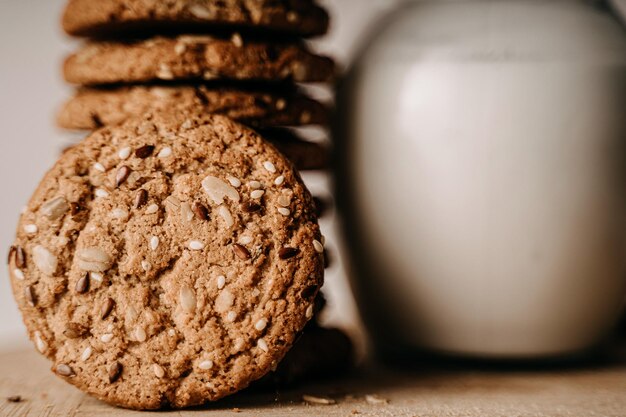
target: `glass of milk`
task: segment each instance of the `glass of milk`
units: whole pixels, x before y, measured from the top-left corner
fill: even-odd
[[[578,0],[443,1],[411,1],[390,17],[366,46],[340,89],[337,139],[339,148],[338,199],[346,226],[347,246],[351,250],[353,283],[363,316],[377,347],[384,352],[402,352],[423,349],[480,357],[526,358],[566,355],[582,351],[599,342],[619,317],[625,297],[626,180],[626,31],[609,10]]]

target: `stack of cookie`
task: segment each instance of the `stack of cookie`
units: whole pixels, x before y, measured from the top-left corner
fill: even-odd
[[[80,86],[76,93],[62,108],[58,116],[58,124],[63,128],[75,130],[92,130],[99,127],[117,125],[130,118],[158,110],[182,112],[200,108],[209,113],[223,114],[256,129],[269,140],[299,168],[307,170],[324,168],[328,161],[327,148],[319,143],[304,140],[291,130],[283,127],[328,124],[328,110],[326,106],[310,98],[298,87],[297,83],[328,82],[334,77],[335,67],[331,59],[311,53],[303,39],[325,33],[329,22],[328,13],[311,0],[167,0],[69,0],[63,18],[63,26],[68,35],[91,38],[79,51],[67,58],[63,69],[66,82]]]
[[[335,73],[333,60],[310,53],[302,38],[325,33],[329,15],[311,0],[69,0],[63,20],[66,33],[91,39],[65,62],[65,80],[80,87],[58,114],[58,125],[70,130],[98,130],[65,154],[44,182],[54,188],[34,198],[9,255],[15,294],[37,349],[55,362],[55,372],[86,391],[112,403],[134,408],[183,407],[219,398],[240,389],[265,374],[261,384],[299,380],[343,370],[351,363],[351,342],[341,331],[319,327],[315,319],[325,303],[318,290],[321,283],[319,261],[323,246],[312,208],[321,209],[302,187],[298,176],[290,174],[289,165],[245,128],[209,114],[221,114],[256,129],[301,170],[325,169],[328,159],[326,146],[301,139],[290,127],[328,124],[328,107],[304,94],[297,83],[330,81]],[[289,236],[304,226],[313,239],[303,242],[307,249],[275,242],[286,226]],[[202,188],[210,199],[187,194],[200,183],[187,179],[189,172],[217,169],[215,177],[203,175]],[[273,295],[262,289],[265,281],[285,286]],[[165,264],[168,256],[190,271],[186,274]],[[91,241],[90,253],[82,254],[83,238]],[[54,295],[53,281],[63,285],[63,295]],[[103,225],[99,236],[85,235]],[[304,335],[278,364],[304,329]],[[232,151],[234,138],[245,141]],[[128,247],[107,245],[117,239]],[[275,195],[278,206],[265,206]],[[197,324],[192,313],[205,315]],[[253,264],[229,267],[234,261]],[[188,289],[177,279],[191,280]],[[255,313],[264,304],[268,314]],[[105,384],[94,388],[91,378]],[[192,356],[200,348],[205,358]],[[184,226],[167,223],[178,218]],[[199,131],[208,135],[204,146]],[[56,317],[57,303],[65,303]],[[166,328],[172,324],[185,334]],[[64,282],[54,277],[64,272]],[[294,282],[301,273],[303,284]],[[171,299],[162,298],[171,289]]]

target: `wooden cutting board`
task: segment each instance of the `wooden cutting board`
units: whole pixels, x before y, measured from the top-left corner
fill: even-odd
[[[174,414],[178,417],[197,416],[409,416],[425,417],[430,416],[551,416],[626,416],[626,356],[616,360],[556,367],[517,368],[456,366],[446,362],[419,366],[412,370],[386,370],[379,367],[358,371],[345,379],[324,383],[319,383],[284,391],[259,393],[245,392],[200,409],[158,413],[162,415]],[[151,414],[114,408],[85,395],[56,377],[49,371],[50,363],[34,352],[28,351],[0,354],[0,416],[85,416],[123,417]],[[303,401],[303,395],[332,399],[335,403],[330,405],[310,404]],[[9,402],[8,397],[18,395],[22,397],[22,402]]]

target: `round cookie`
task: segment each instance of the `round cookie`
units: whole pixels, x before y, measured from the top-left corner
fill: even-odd
[[[85,36],[119,35],[120,32],[126,33],[138,31],[143,32],[160,32],[164,30],[204,31],[217,28],[260,29],[302,36],[312,36],[324,34],[328,30],[329,17],[326,11],[311,0],[231,0],[221,1],[199,0],[173,0],[169,1],[147,0],[70,0],[65,9],[62,22],[64,30],[70,35]]]
[[[335,70],[334,62],[330,58],[313,54],[301,43],[285,43],[281,44],[243,41],[240,35],[234,35],[231,40],[217,37],[184,35],[172,38],[159,37],[132,42],[92,42],[76,53],[68,57],[64,64],[64,74],[66,81],[76,84],[93,85],[138,82],[146,82],[158,80],[196,80],[200,79],[257,80],[273,81],[292,80],[298,82],[326,82],[333,78]]]
[[[155,114],[114,127],[100,129],[63,155],[41,182],[20,219],[16,239],[9,254],[12,288],[29,334],[37,349],[52,361],[52,371],[89,394],[115,405],[138,409],[191,406],[218,399],[239,390],[268,373],[285,355],[314,312],[314,300],[323,280],[322,241],[311,197],[291,165],[256,133],[222,116],[169,114]]]
[[[94,129],[102,126],[117,125],[132,117],[137,117],[149,112],[162,110],[175,111],[201,109],[210,113],[222,114],[252,127],[275,126],[293,126],[315,124],[328,124],[328,110],[324,105],[297,92],[275,92],[204,86],[181,85],[183,86],[128,86],[108,89],[102,88],[83,88],[65,103],[58,114],[57,122],[60,127],[70,129]]]

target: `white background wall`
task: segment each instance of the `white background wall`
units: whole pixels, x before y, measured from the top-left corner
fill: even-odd
[[[69,142],[71,135],[55,129],[53,121],[54,113],[59,104],[72,90],[62,83],[60,71],[63,56],[75,47],[75,41],[69,39],[61,32],[59,22],[64,0],[0,0],[0,180],[1,184],[0,223],[0,253],[3,257],[12,242],[18,214],[46,170],[51,166],[63,144]],[[330,9],[333,16],[333,27],[331,33],[317,45],[321,51],[332,54],[345,64],[369,23],[398,0],[328,0],[323,2]],[[0,350],[25,343],[26,338],[19,314],[12,298],[6,267],[0,267]],[[356,320],[356,313],[340,262],[336,262],[327,275],[327,285],[330,301],[329,321],[352,325]],[[335,241],[332,220],[322,223],[331,246]],[[324,181],[313,177],[310,185],[316,190],[324,187]]]

